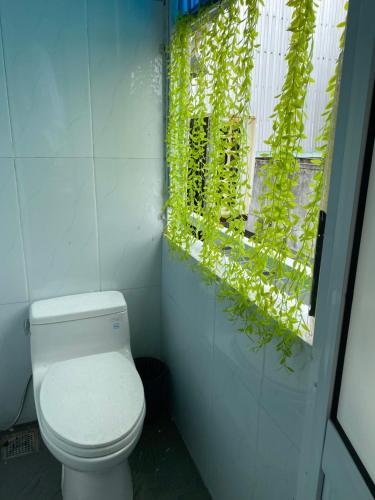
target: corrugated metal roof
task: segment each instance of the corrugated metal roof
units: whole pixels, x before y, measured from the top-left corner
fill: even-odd
[[[251,112],[257,119],[256,152],[267,152],[270,148],[263,143],[270,135],[272,131],[272,120],[269,118],[277,101],[274,97],[280,93],[287,67],[284,58],[287,51],[290,34],[287,30],[291,16],[291,8],[287,6],[285,1],[279,0],[267,0],[261,12],[258,27],[260,48],[256,51],[254,63]],[[305,154],[315,153],[316,147],[315,140],[322,126],[322,120],[321,115],[327,103],[328,97],[326,91],[327,84],[334,71],[335,64],[339,50],[339,39],[341,31],[336,25],[345,19],[344,5],[345,0],[321,0],[317,9],[316,29],[313,53],[313,62],[314,68],[312,76],[316,82],[309,85],[305,109],[308,115],[305,126],[305,132],[308,138],[302,143]]]

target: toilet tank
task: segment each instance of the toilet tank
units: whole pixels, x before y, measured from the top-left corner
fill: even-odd
[[[30,308],[31,357],[34,370],[36,364],[45,367],[51,363],[88,355],[114,351],[122,351],[131,355],[130,344],[130,336],[127,307],[124,297],[119,291],[105,291],[73,295],[34,302]]]

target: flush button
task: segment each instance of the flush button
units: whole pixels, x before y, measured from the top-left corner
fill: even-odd
[[[120,322],[118,321],[114,321],[112,324],[112,329],[115,330],[119,330],[120,328]]]

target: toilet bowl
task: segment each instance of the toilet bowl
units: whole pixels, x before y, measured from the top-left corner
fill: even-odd
[[[42,437],[49,450],[62,465],[62,492],[64,500],[129,500],[133,498],[132,482],[127,459],[134,448],[141,434],[145,413],[145,401],[142,383],[135,368],[130,348],[130,335],[126,304],[120,292],[96,292],[34,302],[30,309],[31,351],[34,382],[34,391],[38,420]]]

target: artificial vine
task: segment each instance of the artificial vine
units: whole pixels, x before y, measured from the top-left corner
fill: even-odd
[[[302,151],[301,144],[304,137],[304,108],[308,85],[311,81],[312,63],[312,44],[315,25],[315,6],[313,0],[288,0],[287,5],[293,9],[291,22],[288,29],[291,33],[289,48],[285,58],[287,62],[287,74],[273,114],[273,133],[266,142],[270,147],[271,153],[269,162],[262,166],[263,188],[259,200],[260,207],[256,215],[254,244],[255,250],[251,275],[252,284],[260,309],[266,313],[257,328],[259,346],[267,343],[274,337],[278,338],[276,348],[281,352],[281,364],[284,364],[291,353],[293,342],[301,333],[302,329],[309,329],[303,314],[302,285],[308,278],[305,274],[305,269],[295,257],[290,244],[296,240],[293,231],[299,219],[295,209],[297,204],[293,188],[298,185],[300,170],[298,156]],[[284,266],[287,259],[293,259],[293,268]],[[270,325],[269,316],[278,318],[274,325]]]
[[[186,197],[187,174],[185,166],[189,161],[189,145],[186,130],[186,124],[189,119],[190,111],[189,99],[190,89],[190,49],[191,23],[187,17],[184,21],[179,23],[172,37],[169,73],[169,111],[167,135],[167,162],[170,167],[169,175],[170,179],[169,191],[169,199],[170,215],[168,219],[167,235],[171,236],[168,241],[177,248],[184,248],[187,255],[193,238],[189,229],[189,214]]]
[[[311,192],[307,204],[303,207],[305,211],[305,216],[301,226],[300,247],[295,257],[295,260],[303,270],[305,279],[308,272],[313,266],[313,261],[316,238],[318,227],[319,214],[320,210],[326,211],[334,142],[334,135],[335,131],[340,83],[341,70],[345,39],[345,31],[346,21],[342,21],[337,27],[343,30],[340,37],[339,46],[339,55],[335,65],[334,72],[328,83],[326,91],[328,95],[328,102],[322,115],[324,118],[324,123],[320,135],[316,138],[317,148],[320,153],[320,157],[313,162],[319,167],[310,186]],[[348,3],[343,7],[347,12]]]
[[[233,318],[242,320],[241,330],[255,340],[255,348],[261,347],[276,337],[281,363],[286,366],[294,343],[303,330],[308,330],[306,307],[302,298],[310,283],[313,244],[316,236],[318,212],[323,183],[323,167],[326,157],[334,104],[334,91],[339,73],[339,64],[329,85],[330,100],[326,110],[326,122],[320,139],[323,143],[322,158],[302,225],[297,254],[291,250],[291,243],[296,241],[294,229],[299,219],[295,209],[297,205],[293,189],[298,183],[300,167],[297,157],[302,152],[301,145],[304,135],[304,105],[308,86],[311,81],[313,36],[315,27],[315,0],[289,0],[287,4],[293,9],[289,30],[291,34],[286,60],[288,69],[273,115],[273,132],[267,141],[271,150],[271,158],[262,168],[263,183],[254,235],[248,244],[244,243],[245,219],[245,196],[249,189],[247,173],[249,150],[247,128],[250,117],[251,74],[257,35],[256,28],[263,0],[230,0],[211,9],[204,8],[195,16],[179,17],[171,42],[169,77],[169,115],[167,133],[167,156],[170,186],[166,235],[172,247],[184,257],[189,255],[193,245],[200,241],[199,267],[206,278],[212,280],[219,276],[219,295],[228,301],[227,311]],[[226,229],[221,225],[225,217]]]
[[[319,208],[326,210],[327,201],[334,140],[334,135],[336,123],[342,61],[345,42],[345,34],[346,20],[338,24],[337,28],[342,29],[339,44],[339,55],[336,63],[334,72],[328,83],[326,91],[329,97],[328,102],[322,115],[325,119],[320,135],[316,138],[316,142],[321,144],[316,147],[320,154],[320,158],[316,160],[316,164],[320,167],[313,179],[312,192],[309,204],[304,207],[307,211],[307,216],[304,224],[309,225],[309,219],[316,224]],[[346,12],[348,8],[348,1],[344,6]],[[310,242],[310,247],[314,243]],[[317,229],[315,225],[315,234]]]

